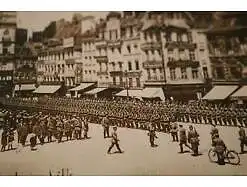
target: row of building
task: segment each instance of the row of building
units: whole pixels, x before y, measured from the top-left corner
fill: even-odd
[[[35,89],[42,85],[62,85],[65,91],[70,92],[74,97],[78,95],[77,91],[86,90],[87,85],[94,84],[96,88],[108,89],[114,92],[127,90],[128,94],[133,90],[142,90],[146,88],[153,88],[162,89],[166,97],[183,100],[200,99],[215,85],[228,85],[242,86],[246,83],[245,78],[246,74],[247,34],[247,25],[244,21],[247,17],[246,13],[232,12],[144,12],[133,12],[109,12],[105,19],[95,20],[94,16],[81,17],[70,22],[63,20],[53,22],[42,32],[33,33],[33,40],[20,47],[14,46],[15,59],[12,67],[2,58],[1,63],[0,78],[6,71],[7,66],[12,72],[12,76],[6,76],[2,82],[10,81],[16,91]],[[5,44],[4,34],[0,43]],[[3,47],[2,53],[6,52]]]

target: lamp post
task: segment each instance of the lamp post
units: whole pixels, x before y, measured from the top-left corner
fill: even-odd
[[[125,70],[125,71],[126,85],[127,97],[129,100],[129,95],[128,82],[127,70]]]

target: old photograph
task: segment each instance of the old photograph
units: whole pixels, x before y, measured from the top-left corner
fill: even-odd
[[[173,175],[186,176],[194,175],[199,176],[209,175],[218,176],[247,175],[247,138],[246,134],[247,122],[247,12],[223,11],[117,11],[46,12],[0,11],[0,136],[1,140],[0,163],[0,176],[7,176],[144,176],[169,176]]]

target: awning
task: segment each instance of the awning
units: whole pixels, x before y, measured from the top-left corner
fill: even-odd
[[[59,85],[42,85],[38,87],[33,93],[44,94],[50,94],[54,93],[59,90],[61,86]]]
[[[142,90],[128,90],[128,93],[129,97],[141,97],[142,93]],[[120,96],[127,97],[127,90],[122,90],[122,91],[116,94],[116,96]]]
[[[87,92],[85,92],[85,94],[90,95],[94,95],[107,89],[108,88],[94,88],[94,89]]]
[[[143,89],[141,96],[144,98],[160,98],[161,100],[165,100],[164,92],[163,92],[162,88],[147,88]]]
[[[18,85],[19,84],[15,85],[15,89],[13,90],[18,91],[32,91],[36,89],[35,84],[24,84]]]
[[[206,100],[223,100],[225,99],[235,91],[238,87],[239,86],[216,86],[211,90],[201,99]]]
[[[93,83],[81,83],[80,85],[69,90],[70,91],[80,91],[85,89],[95,84]]]
[[[231,97],[236,97],[234,98],[241,97],[247,97],[247,86],[242,86],[239,90],[234,93]]]

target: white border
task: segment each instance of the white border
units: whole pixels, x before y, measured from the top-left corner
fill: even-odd
[[[6,10],[31,11],[108,11],[117,10],[121,11],[128,10],[150,10],[163,11],[168,10],[189,11],[224,11],[228,10],[235,11],[247,11],[247,0],[204,0],[206,1],[198,0],[153,0],[149,1],[139,0],[83,0],[43,0],[39,1],[31,0],[8,0],[6,1],[2,0],[1,3],[0,9],[6,11]],[[171,186],[190,187],[195,186],[199,187],[203,186],[212,187],[220,185],[226,187],[239,186],[246,183],[245,177],[178,177],[111,177],[51,177],[17,177],[13,178],[7,177],[1,177],[1,186],[9,186],[7,187],[15,186],[36,187],[40,186],[45,187],[57,186],[55,187],[70,186],[84,186],[88,187],[95,186],[97,187],[110,186],[118,187],[123,186],[147,187],[160,186]],[[173,167],[179,167],[178,165]]]

